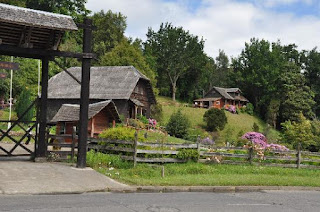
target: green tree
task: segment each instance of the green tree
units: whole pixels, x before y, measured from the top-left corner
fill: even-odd
[[[205,56],[203,52],[204,41],[196,36],[191,35],[188,31],[186,31],[181,27],[175,27],[168,23],[164,24],[162,23],[159,30],[156,32],[149,28],[147,35],[147,40],[144,44],[144,47],[146,54],[151,55],[155,58],[158,77],[158,87],[162,87],[163,84],[168,86],[168,82],[171,88],[172,98],[175,102],[178,84],[178,80],[188,74],[200,72],[205,65]],[[161,88],[159,93],[162,93]],[[194,75],[190,75],[194,78]],[[197,79],[193,79],[194,82]]]
[[[310,88],[306,85],[304,76],[300,72],[300,68],[296,65],[292,63],[289,63],[283,67],[283,70],[279,77],[279,91],[281,103],[280,108],[280,121],[283,122],[287,120],[295,121],[299,120],[300,112],[302,112],[304,116],[310,119],[314,117],[314,114],[312,109],[315,103],[313,99],[314,95]]]
[[[20,117],[22,121],[31,121],[33,117],[34,113],[33,108],[30,110],[22,117],[23,114],[31,104],[32,104],[30,91],[28,89],[24,89],[17,99],[17,103],[15,105],[15,110],[19,119]]]
[[[279,117],[280,104],[280,100],[278,99],[272,99],[269,104],[267,111],[266,118],[266,120],[275,130],[277,126],[278,115]]]
[[[208,131],[210,131],[223,130],[227,122],[227,118],[224,111],[216,108],[212,108],[208,110],[204,113],[203,119],[206,124],[206,127]]]
[[[110,10],[105,13],[102,9],[100,12],[96,13],[92,16],[93,22],[97,29],[93,31],[93,47],[94,51],[97,55],[98,59],[107,53],[124,39],[124,33],[127,26],[126,21],[126,17],[120,13],[114,13]]]
[[[304,117],[302,113],[300,113],[297,121],[287,121],[281,124],[283,128],[282,141],[290,144],[296,147],[299,143],[301,143],[303,148],[307,148],[309,145],[313,145],[315,144],[314,140],[314,136],[312,132],[312,129],[311,122]]]
[[[178,110],[178,111],[174,113],[171,115],[166,127],[167,132],[171,135],[179,138],[183,138],[188,135],[188,130],[190,126],[190,122],[188,118],[183,114],[182,114],[181,110]]]
[[[143,56],[143,52],[136,46],[132,45],[124,38],[118,45],[109,52],[102,56],[100,60],[99,64],[103,66],[133,66],[136,68],[148,77],[155,88],[156,82],[155,72],[151,69]]]

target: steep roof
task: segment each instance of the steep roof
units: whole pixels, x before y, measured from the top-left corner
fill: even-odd
[[[53,123],[58,122],[79,121],[80,107],[80,105],[76,104],[63,104],[60,108],[56,115],[55,115],[51,121]],[[88,119],[90,119],[100,112],[102,110],[109,105],[111,106],[111,110],[110,110],[112,114],[115,118],[116,120],[120,120],[118,112],[115,105],[111,100],[106,100],[108,101],[102,101],[97,103],[89,104],[88,117]]]
[[[233,93],[238,92],[242,93],[240,89],[238,88],[224,88],[218,87],[214,87],[208,92],[209,94],[211,90],[212,92],[212,89],[215,89],[220,95],[226,99],[232,100],[236,100],[245,101],[249,102],[245,97],[241,95],[242,96],[236,96],[234,97],[229,94],[229,93]]]
[[[155,103],[155,99],[149,79],[135,68],[132,66],[105,66],[103,67],[91,67],[90,78],[90,99],[125,99],[129,100],[132,93],[135,87],[139,80],[143,80],[147,83],[148,91],[148,96],[154,104]],[[49,80],[48,93],[48,99],[79,99],[81,86],[65,72],[61,72],[54,76]],[[68,69],[69,72],[81,81],[81,67],[73,67]]]
[[[30,9],[19,7],[9,5],[0,3],[0,21],[3,22],[18,24],[50,29],[63,30],[77,30],[78,28],[74,22],[71,16],[69,16],[41,11]]]

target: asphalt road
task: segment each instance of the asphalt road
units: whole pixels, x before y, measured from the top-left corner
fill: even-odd
[[[238,193],[144,193],[94,193],[80,194],[58,195],[46,195],[12,196],[0,195],[0,211],[65,211],[90,211],[88,212],[101,211],[132,212],[132,211],[145,212],[177,212],[181,211],[186,212],[193,211],[197,212],[210,211],[273,211],[320,211],[320,192],[308,191],[268,191],[266,192]]]

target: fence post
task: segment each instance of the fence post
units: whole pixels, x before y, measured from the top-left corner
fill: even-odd
[[[296,164],[297,162],[297,168],[300,169],[301,157],[301,142],[299,142],[297,146],[297,154],[296,155],[297,159]]]
[[[253,158],[253,151],[254,153],[253,148],[253,144],[254,146],[253,142],[251,142],[251,146],[249,147],[248,156],[248,160],[250,164],[252,164]]]
[[[198,156],[198,161],[199,163],[200,155],[200,137],[198,134],[197,141],[197,150],[199,157]]]
[[[72,134],[72,138],[71,153],[71,158],[72,162],[74,159],[75,151],[75,147],[76,133],[76,128],[77,127],[73,126]]]
[[[134,167],[136,167],[137,160],[136,162],[137,158],[137,143],[138,137],[138,133],[136,130],[134,137],[135,135],[134,146],[134,152],[133,157]]]
[[[165,174],[165,169],[163,164],[161,167],[161,177],[164,178]]]

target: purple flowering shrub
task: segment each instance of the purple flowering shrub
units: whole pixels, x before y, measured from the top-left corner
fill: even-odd
[[[257,132],[247,132],[240,138],[245,139],[246,139],[252,142],[254,146],[255,149],[270,150],[284,151],[288,151],[289,149],[283,145],[271,143],[272,144],[268,144],[267,141],[266,137],[262,134]]]
[[[206,138],[200,140],[200,143],[206,145],[214,145],[215,144],[214,140],[209,138],[210,137],[206,137]]]
[[[238,113],[237,112],[236,106],[232,105],[225,105],[225,110],[226,110],[234,114]]]
[[[148,120],[149,124],[149,127],[155,129],[157,125],[157,121],[154,119],[149,118]]]

